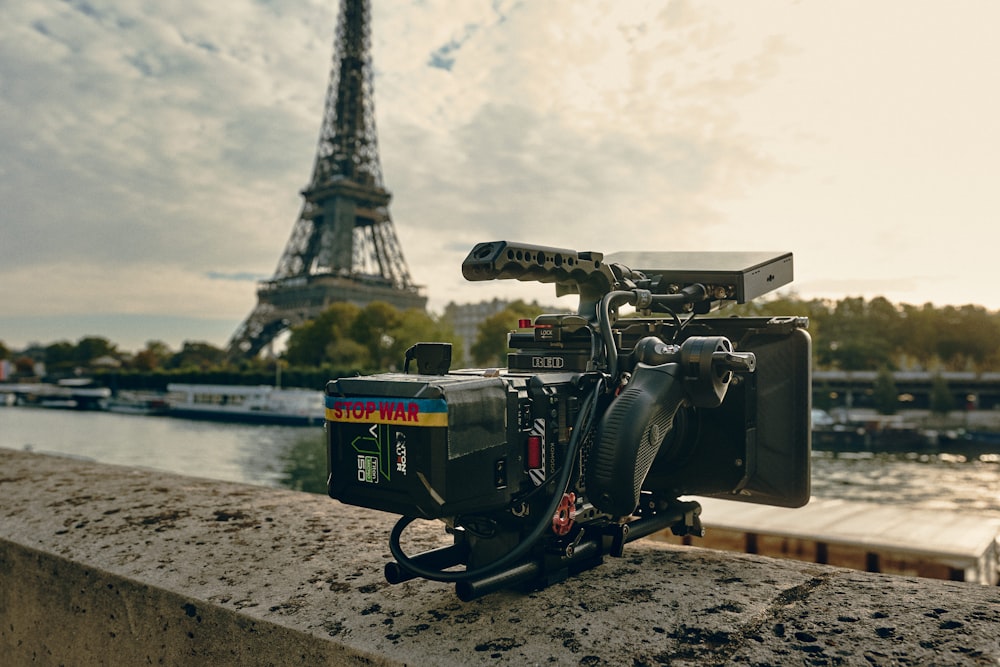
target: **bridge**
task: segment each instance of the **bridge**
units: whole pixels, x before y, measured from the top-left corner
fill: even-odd
[[[896,371],[892,375],[903,405],[917,409],[926,409],[930,407],[930,398],[935,381],[939,378],[943,380],[953,397],[955,409],[1000,409],[1000,372],[954,372]],[[814,399],[822,394],[829,394],[835,406],[862,407],[874,407],[872,396],[879,372],[873,370],[857,371],[828,371],[814,370],[812,381]]]

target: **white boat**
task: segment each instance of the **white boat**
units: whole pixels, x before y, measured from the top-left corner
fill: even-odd
[[[108,400],[107,405],[108,411],[115,413],[148,416],[166,414],[169,407],[166,398],[162,393],[137,391],[122,391]]]
[[[0,389],[0,404],[83,410],[104,410],[111,395],[110,389],[95,385],[91,379],[85,378],[60,379],[57,384],[45,383],[22,383],[4,384]]]
[[[185,384],[172,383],[167,386],[167,415],[191,419],[291,425],[317,425],[323,423],[325,412],[324,399],[321,391],[295,388],[278,388],[264,385],[252,386]]]

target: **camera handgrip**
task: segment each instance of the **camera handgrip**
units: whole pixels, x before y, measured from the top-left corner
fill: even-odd
[[[574,250],[501,241],[479,243],[475,246],[462,264],[463,276],[470,281],[501,279],[516,279],[524,281],[551,282],[584,282],[596,275],[610,279],[610,274],[603,268],[603,254],[594,252],[578,252]]]
[[[679,363],[668,363],[656,366],[638,364],[628,385],[608,408],[599,425],[595,447],[592,453],[587,478],[588,497],[598,509],[616,517],[629,516],[638,504],[641,487],[664,438],[673,427],[674,416],[685,399],[683,378]]]

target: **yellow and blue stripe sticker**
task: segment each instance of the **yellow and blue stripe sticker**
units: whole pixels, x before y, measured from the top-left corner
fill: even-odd
[[[345,397],[325,396],[326,410],[326,421],[342,423],[389,424],[428,427],[448,427],[448,413],[447,402],[443,399],[415,399],[376,397]]]

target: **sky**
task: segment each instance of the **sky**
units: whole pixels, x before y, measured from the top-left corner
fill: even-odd
[[[995,69],[1000,60],[1000,3],[983,0],[894,2],[787,0],[723,1],[547,0],[372,0],[375,105],[381,160],[395,227],[411,274],[439,314],[447,303],[521,298],[559,305],[552,286],[506,281],[468,284],[461,276],[460,263],[476,242],[501,239],[580,250],[793,251],[795,281],[787,290],[803,298],[885,297],[896,303],[1000,307],[995,275],[1000,237],[1000,90]],[[272,276],[299,213],[316,152],[338,13],[335,0],[177,0],[152,4],[142,0],[0,0],[0,341],[13,348],[100,335],[133,352],[155,339],[177,350],[185,340],[223,346],[256,303],[255,282]]]

